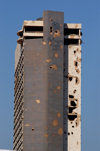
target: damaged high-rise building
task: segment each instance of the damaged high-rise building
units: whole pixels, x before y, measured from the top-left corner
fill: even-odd
[[[18,33],[19,38],[17,42],[17,47],[15,53],[15,89],[14,98],[15,96],[14,105],[14,145],[13,149],[17,151],[81,151],[81,24],[72,24],[64,23],[64,12],[44,11],[42,19],[38,19],[35,21],[24,21],[22,28]]]

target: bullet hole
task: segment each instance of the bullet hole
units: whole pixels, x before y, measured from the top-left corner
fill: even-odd
[[[51,28],[50,26],[50,34],[52,34],[53,30],[52,26]]]
[[[73,122],[70,123],[73,124]]]
[[[69,135],[70,135],[69,131],[68,134]]]
[[[78,125],[77,121],[76,123],[76,127]]]
[[[70,133],[73,135],[73,132]]]
[[[75,70],[77,71],[75,72],[80,73],[80,70],[78,69]]]
[[[72,81],[73,78],[71,77],[69,77],[69,81]]]
[[[75,119],[76,117],[77,119],[77,115],[76,114],[70,115],[69,113],[68,118],[70,121],[74,121]]]
[[[78,66],[78,62],[76,60],[74,63],[76,67]]]
[[[75,93],[76,93],[76,89],[72,92]]]
[[[74,128],[74,126],[71,127]]]
[[[57,66],[56,65],[52,65],[51,64],[50,69],[57,70]]]
[[[74,96],[73,95],[69,95],[69,98],[74,98]]]
[[[54,33],[54,38],[61,36],[60,35],[60,31],[58,30],[57,29]]]
[[[32,128],[32,131],[34,131],[34,128]]]
[[[74,50],[74,54],[76,54],[76,50]]]
[[[77,76],[75,81],[77,85],[79,82],[79,78]]]

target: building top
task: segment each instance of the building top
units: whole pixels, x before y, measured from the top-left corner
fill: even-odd
[[[25,38],[26,39],[32,39],[39,38],[43,38],[44,34],[43,34],[44,18],[40,19],[38,19],[34,21],[30,20],[25,20],[23,24],[22,29],[18,31],[17,35],[19,36],[19,39],[16,41],[20,44],[22,44]],[[82,35],[80,31],[81,29],[81,24],[73,23],[75,24],[65,23],[64,24],[64,38],[69,39],[74,39],[81,40],[81,35]]]

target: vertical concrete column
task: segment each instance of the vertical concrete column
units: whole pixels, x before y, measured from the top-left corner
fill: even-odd
[[[68,141],[68,151],[80,151],[81,149],[81,122],[80,117],[81,119],[81,46],[79,45],[68,45]]]
[[[64,15],[62,12],[45,11],[43,16],[44,26],[43,33],[44,35],[43,40],[44,48],[48,53],[47,63],[48,65],[48,101],[47,99],[48,105],[48,109],[47,122],[47,129],[48,137],[47,139],[48,143],[48,147],[47,151],[63,151],[63,56],[64,50],[63,52],[64,44],[63,38],[64,39],[63,33]]]
[[[64,151],[81,151],[81,34],[80,30],[81,28],[81,24],[65,24],[64,29],[64,69]]]

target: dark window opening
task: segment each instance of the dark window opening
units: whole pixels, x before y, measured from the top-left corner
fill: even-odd
[[[28,26],[26,27],[25,28],[25,32],[33,32],[31,31],[38,32],[43,32],[43,27],[41,26]]]
[[[79,35],[79,29],[70,29],[66,28],[64,29],[64,33],[65,37],[67,35],[73,35],[71,34]]]
[[[79,43],[79,39],[64,39],[64,45],[78,45]]]
[[[42,37],[38,36],[40,37],[35,36],[37,37],[33,36],[35,37],[28,36],[23,38],[26,39],[42,39],[44,37],[40,36]]]

